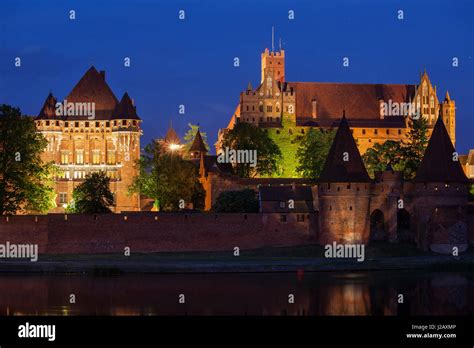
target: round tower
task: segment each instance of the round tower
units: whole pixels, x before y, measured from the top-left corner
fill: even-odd
[[[347,244],[368,244],[370,227],[369,222],[370,195],[372,182],[368,175],[354,140],[347,121],[344,114],[340,124],[319,179],[318,191],[319,201],[319,234],[318,239],[320,244],[332,244],[333,242]]]

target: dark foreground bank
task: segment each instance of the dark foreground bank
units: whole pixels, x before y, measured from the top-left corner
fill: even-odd
[[[240,256],[234,256],[234,251],[224,252],[157,253],[132,253],[128,256],[120,254],[73,255],[40,255],[38,261],[34,262],[27,260],[8,259],[0,260],[0,273],[57,273],[106,274],[135,273],[208,273],[231,272],[299,272],[303,271],[316,272],[339,271],[404,270],[457,271],[474,271],[474,252],[473,247],[459,256],[449,256],[420,251],[410,245],[397,245],[381,243],[367,247],[363,262],[353,258],[325,258],[324,253],[324,248],[317,246],[308,246],[260,249],[245,251],[240,251]]]

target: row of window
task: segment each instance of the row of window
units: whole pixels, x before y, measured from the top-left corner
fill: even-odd
[[[68,193],[66,192],[59,192],[58,195],[58,204],[62,205],[67,204],[68,204]],[[116,205],[116,194],[117,193],[113,192],[113,205]]]
[[[305,220],[305,214],[296,214],[297,222],[304,222]],[[287,222],[287,216],[283,214],[281,214],[280,217],[280,222]],[[307,215],[308,219],[309,219],[309,214],[308,217]]]
[[[64,123],[64,127],[87,127],[94,126],[94,124],[96,128],[103,127],[110,127],[111,123],[114,127],[119,126],[137,126],[139,121],[135,120],[132,121],[128,120],[123,120],[121,121],[117,121],[109,122],[111,121],[103,122],[77,122],[79,121],[71,122],[65,121]],[[62,126],[64,122],[60,121],[51,121],[46,121],[42,122],[44,123],[40,123],[40,125],[45,126],[55,125],[56,126]]]
[[[85,179],[88,173],[90,173],[91,172],[81,171],[73,171],[72,173],[69,171],[63,171],[58,175],[58,179]],[[107,171],[106,174],[110,179],[119,179],[118,172],[116,171]]]
[[[107,164],[113,165],[116,164],[116,151],[110,149],[107,153]],[[84,150],[75,150],[75,164],[84,164]],[[101,157],[100,150],[92,150],[92,159],[91,163],[95,165],[100,164]],[[61,151],[61,157],[60,164],[66,165],[70,163],[69,159],[70,159],[70,151]]]
[[[265,117],[259,117],[259,121],[260,123],[264,122],[265,119],[266,121],[267,122],[280,122],[280,118],[278,117],[269,117],[263,118]],[[251,122],[255,122],[255,118],[251,118],[247,117],[245,120],[247,121],[245,122],[250,122],[250,119],[252,120]]]
[[[367,133],[366,129],[362,129],[362,133],[363,135],[367,134]],[[378,129],[374,129],[374,135],[378,135]],[[386,134],[389,135],[390,133],[390,129],[386,129]],[[399,129],[397,130],[399,135],[403,134],[402,133],[401,129]],[[351,133],[354,134],[354,129],[351,129]]]

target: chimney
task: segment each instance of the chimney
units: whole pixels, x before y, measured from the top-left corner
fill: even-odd
[[[312,102],[312,118],[317,118],[317,103],[316,99],[312,99],[311,104]]]
[[[106,71],[102,70],[101,69],[100,74],[104,81],[105,81],[105,72]]]

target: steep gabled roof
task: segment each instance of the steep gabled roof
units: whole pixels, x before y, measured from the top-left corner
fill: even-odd
[[[415,178],[415,182],[455,182],[466,183],[468,180],[462,168],[459,160],[453,160],[455,150],[445,126],[442,117],[438,117],[423,158]]]
[[[105,72],[100,73],[92,66],[79,81],[65,99],[69,102],[75,103],[94,102],[96,111],[109,111],[113,112],[116,108],[118,103],[117,99],[105,80]]]
[[[397,103],[408,102],[414,97],[416,89],[416,85],[404,84],[366,84],[344,83],[299,82],[288,82],[283,85],[283,89],[288,92],[292,87],[296,93],[296,117],[311,117],[312,113],[312,100],[317,100],[317,119],[337,119],[341,115],[343,108],[348,113],[348,118],[376,120],[380,119],[380,104],[379,100],[382,99],[386,102],[390,100]]]
[[[39,113],[38,117],[35,119],[43,119],[55,117],[56,115],[55,110],[56,112],[56,108],[55,106],[57,102],[57,99],[53,96],[51,92],[50,92],[47,97],[41,110]]]
[[[367,172],[351,132],[347,121],[344,115],[341,121],[330,150],[321,174],[318,180],[320,182],[326,183],[335,182],[370,182],[371,180]]]
[[[196,134],[192,144],[190,148],[189,152],[202,152],[207,153],[208,151],[205,145],[200,132],[199,129]]]
[[[136,108],[134,105],[127,92],[123,95],[123,96],[114,113],[113,116],[114,119],[133,119],[140,120],[136,112]]]

